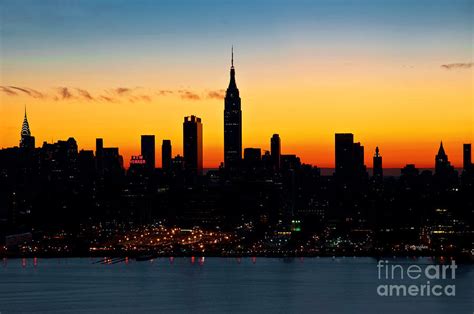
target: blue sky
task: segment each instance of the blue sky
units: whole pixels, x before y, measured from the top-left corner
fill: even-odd
[[[473,1],[337,1],[145,1],[46,1],[15,1],[3,0],[0,6],[2,11],[1,34],[3,59],[14,58],[19,55],[63,56],[65,51],[74,54],[86,54],[89,49],[97,47],[105,53],[134,53],[133,45],[142,48],[141,54],[147,54],[147,48],[152,48],[163,56],[192,55],[213,59],[214,53],[220,54],[233,43],[246,51],[251,49],[255,53],[283,50],[290,44],[302,44],[317,47],[336,42],[342,49],[347,42],[356,52],[364,46],[372,47],[382,43],[387,47],[396,46],[398,50],[406,50],[423,53],[432,46],[439,48],[449,47],[452,54],[465,54],[472,41]],[[359,43],[359,48],[352,44]]]

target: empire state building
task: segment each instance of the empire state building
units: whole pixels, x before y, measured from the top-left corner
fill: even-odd
[[[235,79],[235,71],[233,63],[233,48],[232,53],[229,85],[227,89],[225,98],[224,121],[224,165],[227,169],[238,167],[240,163],[242,154],[242,120],[241,101]]]

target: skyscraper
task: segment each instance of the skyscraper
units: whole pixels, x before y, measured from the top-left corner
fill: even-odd
[[[347,178],[351,177],[354,168],[353,157],[354,146],[352,133],[341,133],[339,134],[335,134],[335,173],[337,177],[342,178]]]
[[[165,170],[170,170],[172,165],[172,151],[171,140],[163,140],[162,145],[162,169]]]
[[[26,108],[25,106],[24,118],[21,130],[20,146],[21,148],[30,149],[34,149],[35,145],[35,139],[31,134],[28,121],[27,118]]]
[[[338,134],[335,134],[335,150],[336,176],[344,181],[347,179],[353,179],[362,178],[366,173],[366,168],[364,164],[364,146],[360,142],[354,143],[354,138],[352,133],[342,133]]]
[[[373,159],[373,177],[377,178],[381,178],[383,177],[382,158],[382,157],[379,152],[379,148],[377,146],[375,152]]]
[[[278,134],[273,134],[272,138],[271,139],[271,155],[273,167],[274,171],[276,172],[280,171],[281,148],[281,143],[280,138]]]
[[[445,152],[442,141],[440,144],[440,146],[437,154],[435,157],[435,172],[438,173],[443,172],[443,171],[445,167],[448,162],[448,157]]]
[[[141,138],[141,156],[142,154],[144,161],[145,159],[145,165],[147,169],[154,169],[155,167],[155,136],[153,135],[142,135]]]
[[[364,164],[364,146],[359,142],[355,143],[354,142],[353,155],[353,159],[355,170],[354,168],[354,173],[358,176],[362,175],[366,170],[366,168]]]
[[[103,139],[101,138],[96,138],[96,153],[95,151],[96,157],[96,165],[97,171],[99,175],[103,175],[103,160],[104,154],[103,147],[104,149],[103,143]]]
[[[255,169],[259,167],[260,167],[261,161],[261,149],[259,148],[245,148],[244,151],[244,163],[246,168],[249,169]]]
[[[123,157],[119,153],[119,147],[104,147],[104,143],[102,138],[96,138],[96,165],[98,173],[101,177],[105,174],[121,174],[123,167]]]
[[[472,164],[471,157],[471,144],[463,144],[463,170],[467,171],[470,170]]]
[[[224,121],[224,166],[227,168],[234,168],[239,165],[242,157],[242,120],[241,101],[235,79],[235,71],[233,63],[233,48],[232,53],[229,85],[227,89],[225,98]]]
[[[437,154],[435,157],[435,173],[439,175],[446,175],[451,173],[454,169],[451,165],[448,159],[448,157],[444,149],[443,144],[441,141],[440,146]]]
[[[101,138],[96,138],[96,156],[98,157],[103,155],[103,147],[104,149],[103,143],[103,139]]]
[[[202,128],[201,119],[193,115],[192,116],[184,118],[183,129],[183,144],[184,160],[185,170],[189,172],[194,173],[201,174],[203,167],[203,145]]]

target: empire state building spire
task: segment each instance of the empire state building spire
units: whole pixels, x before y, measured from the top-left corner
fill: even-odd
[[[227,93],[232,92],[230,93],[235,93],[238,95],[239,92],[236,84],[235,77],[234,58],[233,50],[233,46],[232,45],[231,54],[231,63],[230,76],[230,80],[228,88]]]
[[[240,164],[242,153],[242,120],[241,101],[235,79],[234,57],[233,52],[233,47],[232,45],[231,54],[231,58],[230,79],[226,94],[224,101],[225,106],[224,111],[224,166],[227,168],[237,168]]]

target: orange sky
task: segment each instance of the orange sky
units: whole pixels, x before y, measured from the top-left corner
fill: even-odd
[[[410,162],[420,167],[432,167],[439,142],[443,141],[450,160],[457,167],[462,165],[462,143],[472,142],[473,108],[472,70],[448,71],[435,64],[420,65],[415,69],[395,64],[368,64],[360,63],[341,65],[303,61],[275,67],[245,60],[236,64],[238,86],[241,92],[243,116],[243,147],[260,147],[264,150],[269,150],[269,139],[273,133],[279,133],[282,140],[282,153],[294,153],[300,156],[303,162],[323,167],[334,167],[334,132],[352,132],[365,147],[366,164],[370,167],[374,148],[378,145],[384,158],[384,167],[400,167]],[[206,74],[194,71],[180,85],[181,68],[163,70],[165,80],[158,76],[127,75],[125,80],[112,76],[103,81],[93,76],[78,74],[72,79],[58,75],[42,77],[43,85],[36,78],[8,77],[8,85],[2,82],[2,86],[18,86],[42,93],[36,99],[17,89],[15,95],[2,92],[1,97],[1,123],[0,148],[18,145],[24,105],[27,105],[30,126],[38,146],[44,141],[54,141],[72,136],[76,138],[80,149],[93,149],[96,137],[104,137],[105,146],[119,146],[127,165],[131,155],[139,154],[140,134],[155,134],[157,142],[157,165],[161,164],[161,139],[172,139],[173,155],[182,154],[182,122],[184,116],[193,114],[202,118],[204,137],[204,167],[217,167],[223,158],[223,100],[219,98],[228,83],[228,63],[223,57],[219,73],[213,69]],[[86,90],[92,99],[81,94],[77,89]],[[119,77],[124,77],[127,71],[118,69]],[[67,86],[67,93],[57,87]]]
[[[140,134],[156,134],[157,165],[161,165],[161,140],[172,139],[173,155],[182,154],[182,124],[184,116],[196,115],[202,119],[204,139],[204,167],[217,167],[223,159],[223,92],[229,83],[230,47],[234,45],[237,84],[242,98],[243,126],[243,146],[268,149],[272,133],[280,133],[283,154],[298,154],[303,162],[323,167],[334,167],[334,132],[351,132],[365,147],[366,164],[370,168],[374,148],[379,145],[385,167],[401,167],[411,162],[420,167],[432,167],[441,140],[452,163],[459,168],[462,163],[462,144],[472,142],[474,117],[473,2],[469,0],[373,1],[369,0],[347,1],[318,0],[295,3],[289,0],[229,1],[155,1],[57,1],[1,1],[0,30],[0,147],[18,146],[24,108],[26,104],[31,129],[37,144],[75,137],[80,149],[94,149],[95,137],[102,137],[106,146],[118,146],[127,165],[131,155],[140,154]]]

